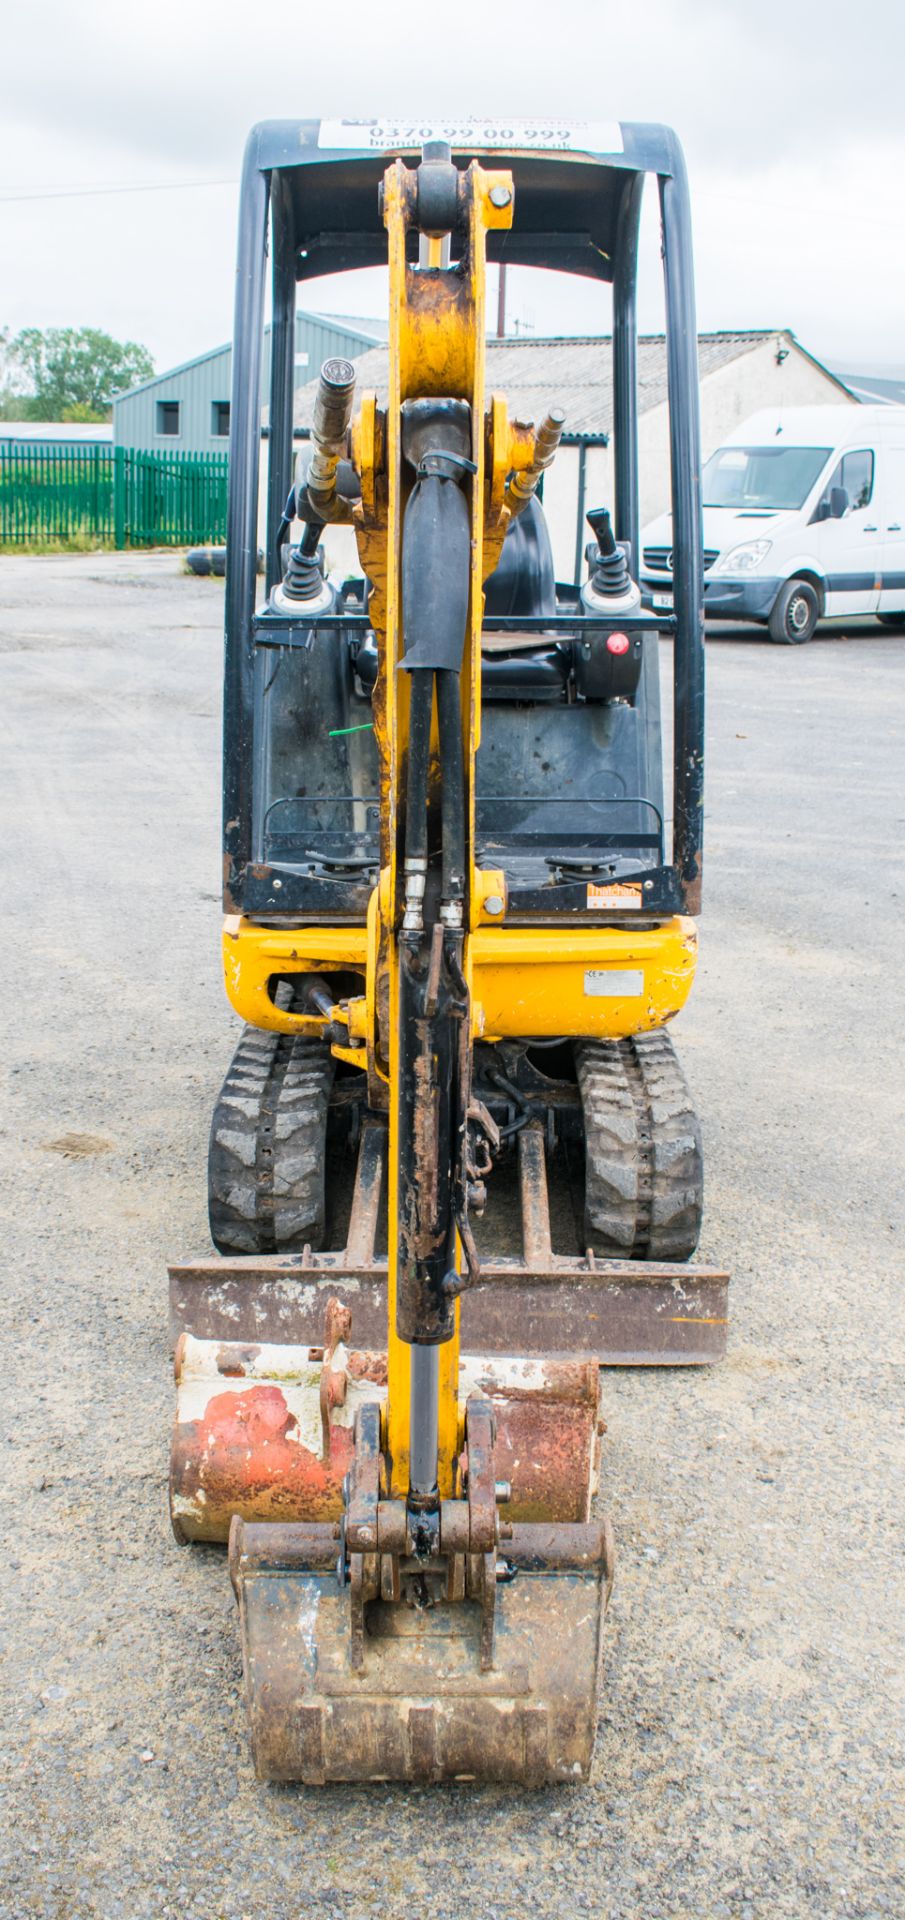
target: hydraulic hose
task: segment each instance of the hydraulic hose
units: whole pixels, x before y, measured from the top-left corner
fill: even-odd
[[[441,797],[442,854],[441,898],[444,904],[460,902],[464,899],[466,852],[465,829],[465,791],[460,679],[459,672],[443,670],[436,673],[440,759],[442,774]]]
[[[467,631],[471,537],[469,507],[461,489],[462,463],[453,467],[453,455],[427,455],[418,472],[418,479],[405,508],[402,557],[402,589],[405,650],[400,665],[406,671],[458,669],[462,661]],[[429,460],[444,461],[450,472],[424,471]]]
[[[426,669],[411,674],[404,860],[405,906],[403,927],[406,932],[418,934],[423,929],[424,898],[428,864],[428,809],[429,755],[433,697],[433,673]]]
[[[296,503],[295,486],[290,489],[277,532],[275,543],[276,577],[279,581],[282,572],[281,553],[283,543],[288,534],[292,521],[296,516]]]
[[[412,674],[410,695],[405,850],[406,863],[415,860],[426,861],[428,852],[428,830],[427,807],[430,735],[432,711],[433,675],[428,669]]]

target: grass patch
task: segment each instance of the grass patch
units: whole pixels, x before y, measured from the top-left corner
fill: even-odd
[[[112,537],[99,536],[94,530],[88,529],[83,532],[75,532],[66,536],[34,536],[25,540],[11,541],[0,538],[0,554],[27,554],[31,555],[99,552],[113,550],[114,544]]]

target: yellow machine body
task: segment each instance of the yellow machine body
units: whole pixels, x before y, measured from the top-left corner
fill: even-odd
[[[393,1493],[404,1494],[408,1485],[409,1349],[395,1334],[396,1120],[398,821],[408,722],[408,676],[397,671],[401,652],[401,520],[407,487],[401,444],[401,409],[406,400],[432,395],[467,401],[473,423],[472,552],[468,638],[461,674],[469,848],[474,844],[475,759],[481,736],[481,638],[484,581],[495,565],[516,503],[506,480],[530,467],[535,440],[531,428],[510,425],[504,396],[485,399],[485,233],[512,224],[513,177],[470,165],[468,272],[441,267],[439,241],[426,269],[406,265],[406,246],[416,175],[397,160],[383,182],[390,283],[389,397],[385,414],[379,414],[374,394],[365,394],[353,430],[353,448],[361,479],[361,501],[353,516],[362,567],[373,584],[368,612],[377,634],[381,664],[373,702],[381,771],[381,882],[374,891],[370,928],[275,928],[233,916],[224,923],[223,949],[226,992],[242,1020],[266,1030],[318,1034],[330,1019],[281,1010],[272,995],[273,976],[361,970],[363,996],[346,1007],[351,1046],[334,1046],[338,1057],[385,1073],[390,1132],[388,1161],[389,1389],[385,1422]],[[619,1038],[660,1027],[680,1010],[692,986],[697,947],[694,921],[678,915],[664,924],[506,926],[503,876],[471,866],[471,933],[466,937],[464,973],[471,991],[471,1035],[489,1040],[532,1034]],[[440,1492],[451,1496],[464,1409],[457,1402],[458,1339],[441,1348]],[[390,1057],[381,1064],[377,1013],[384,996]],[[484,904],[493,891],[503,915],[489,915]],[[628,910],[639,913],[643,906],[640,887]]]
[[[651,926],[507,927],[504,921],[478,927],[467,942],[474,996],[472,1017],[476,1036],[490,1040],[531,1034],[614,1039],[662,1027],[682,1009],[693,984],[697,953],[696,924],[686,915]],[[358,1037],[374,1033],[377,1000],[376,953],[369,955],[367,929],[356,927],[277,929],[232,916],[225,921],[223,933],[224,982],[228,998],[241,1020],[267,1031],[318,1033],[328,1024],[327,1016],[298,1014],[274,1004],[272,980],[294,974],[360,971],[364,985]]]

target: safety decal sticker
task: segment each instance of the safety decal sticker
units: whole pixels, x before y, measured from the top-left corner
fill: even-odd
[[[587,889],[587,908],[594,909],[639,910],[642,905],[642,890],[640,884],[600,884],[589,883]]]

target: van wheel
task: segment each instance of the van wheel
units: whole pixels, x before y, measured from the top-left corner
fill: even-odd
[[[905,629],[905,611],[898,613],[879,613],[877,616],[879,623],[889,628],[900,630]]]
[[[808,582],[794,578],[782,587],[769,618],[769,634],[774,641],[787,644],[800,644],[810,640],[816,628],[820,610],[817,592]]]

